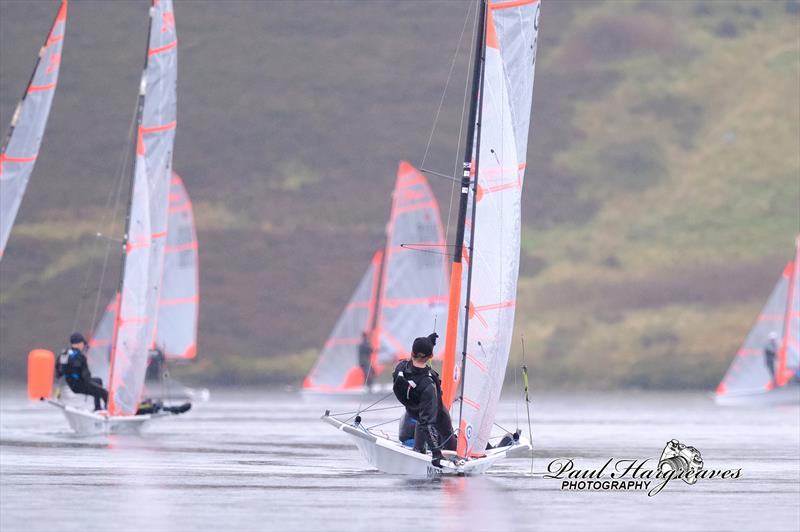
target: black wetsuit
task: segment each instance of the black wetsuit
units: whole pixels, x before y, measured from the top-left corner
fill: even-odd
[[[774,339],[770,339],[765,346],[764,349],[765,362],[767,366],[771,376],[772,381],[776,380],[775,379],[775,361],[777,353],[777,345]]]
[[[80,349],[73,347],[63,350],[56,362],[56,373],[57,377],[64,376],[69,388],[75,393],[90,395],[94,398],[94,410],[101,410],[101,398],[106,407],[108,400],[108,392],[102,386],[102,380],[91,376],[86,357]]]
[[[434,459],[441,459],[441,449],[455,450],[457,442],[453,434],[452,423],[448,410],[443,406],[439,375],[430,367],[420,368],[414,367],[410,359],[399,363],[393,373],[393,387],[395,395],[406,408],[406,412],[401,420],[400,433],[401,442],[414,437],[414,450],[424,452],[426,443],[431,451]]]
[[[368,338],[365,338],[358,347],[358,357],[359,365],[363,372],[366,386],[370,386],[374,378],[374,372],[371,367],[371,359],[373,350]]]

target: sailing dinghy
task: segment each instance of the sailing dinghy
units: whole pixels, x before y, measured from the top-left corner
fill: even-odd
[[[130,191],[123,242],[122,266],[119,288],[115,298],[110,347],[108,378],[103,380],[109,391],[108,411],[92,412],[66,405],[58,401],[47,400],[63,412],[72,428],[80,434],[138,431],[148,420],[169,415],[165,413],[137,415],[142,395],[149,352],[156,336],[156,317],[158,313],[166,242],[170,186],[172,181],[172,156],[176,118],[177,40],[172,0],[152,0],[147,50],[136,109],[136,134],[131,143],[133,163],[130,175]],[[100,375],[97,369],[91,368],[96,375]]]
[[[68,2],[63,0],[44,44],[39,53],[34,70],[25,92],[14,113],[0,153],[0,258],[1,260],[39,151],[57,85],[60,68],[67,16]]]
[[[375,384],[369,388],[365,386],[365,372],[359,365],[358,349],[362,339],[362,333],[366,332],[372,348],[370,378],[377,377],[393,364],[409,355],[409,347],[421,330],[429,330],[445,318],[448,288],[446,257],[443,251],[445,242],[438,204],[426,178],[408,162],[402,161],[398,169],[390,217],[387,227],[385,248],[376,252],[365,273],[325,344],[318,360],[304,381],[303,392],[305,396],[340,397],[359,397],[370,392],[385,393],[392,388]]]
[[[511,346],[517,287],[521,228],[521,193],[525,169],[532,96],[540,3],[536,0],[481,1],[472,78],[472,88],[456,237],[454,247],[442,374],[443,402],[457,420],[457,452],[443,454],[452,461],[443,463],[442,470],[432,467],[430,455],[418,453],[380,432],[368,429],[361,422],[368,410],[358,414],[353,422],[339,419],[327,412],[322,419],[350,437],[371,466],[388,473],[421,476],[444,474],[475,475],[483,473],[500,459],[517,456],[529,456],[533,446],[517,432],[508,446],[488,448]],[[460,360],[456,360],[456,343],[461,349]]]
[[[786,265],[767,302],[717,389],[715,399],[718,404],[726,405],[743,404],[777,404],[781,403],[800,404],[800,274],[800,235],[795,242],[795,254],[793,260]],[[775,340],[776,356],[774,362],[774,379],[765,357],[765,349],[771,337]]]

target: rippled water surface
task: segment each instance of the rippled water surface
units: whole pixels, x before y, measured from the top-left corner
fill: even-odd
[[[367,466],[347,437],[318,420],[325,409],[348,411],[353,405],[304,401],[297,393],[272,394],[253,389],[242,391],[212,391],[212,401],[199,404],[187,415],[154,422],[142,436],[74,437],[57,409],[23,400],[23,391],[5,388],[0,396],[0,527],[1,531],[133,530],[159,531],[220,530],[441,530],[458,531],[481,530],[735,530],[739,531],[800,530],[800,407],[720,408],[705,394],[622,394],[546,395],[534,398],[532,410],[535,455],[533,476],[528,458],[502,461],[486,475],[476,478],[413,479],[384,475]],[[702,480],[690,486],[677,479],[652,498],[645,491],[619,492],[561,491],[561,481],[542,478],[552,460],[569,457],[581,468],[599,467],[609,459],[657,459],[667,441],[674,438],[700,449],[707,469],[742,469],[737,480]],[[524,406],[505,399],[497,422],[512,429],[518,421],[527,434]],[[400,414],[392,409],[363,415],[367,425],[390,420]]]

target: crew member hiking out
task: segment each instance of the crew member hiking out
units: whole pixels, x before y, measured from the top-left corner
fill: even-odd
[[[432,466],[441,467],[442,449],[456,450],[456,440],[453,434],[452,423],[449,413],[442,403],[441,384],[439,376],[428,364],[433,355],[433,350],[438,335],[433,333],[427,337],[416,338],[413,343],[411,358],[400,362],[393,372],[393,388],[395,396],[405,406],[406,410],[400,422],[400,440],[409,443],[413,438],[413,449],[424,454],[426,446],[432,453]]]
[[[368,332],[362,332],[362,340],[358,347],[358,363],[364,375],[364,382],[365,386],[370,387],[374,379],[374,371],[371,362],[373,350],[370,340]]]
[[[56,377],[64,376],[69,388],[75,393],[89,395],[94,398],[94,410],[101,410],[101,398],[105,409],[107,407],[108,393],[102,386],[102,379],[91,376],[85,352],[87,343],[83,335],[79,333],[73,333],[70,337],[70,347],[63,350],[56,361]]]

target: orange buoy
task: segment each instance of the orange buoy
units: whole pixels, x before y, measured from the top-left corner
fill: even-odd
[[[45,349],[34,349],[28,353],[28,397],[32,400],[38,400],[51,397],[55,362],[55,356],[53,352]]]

